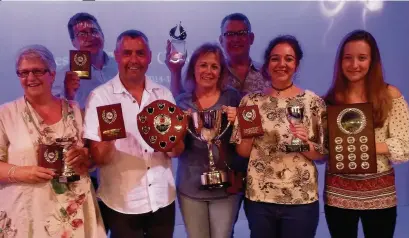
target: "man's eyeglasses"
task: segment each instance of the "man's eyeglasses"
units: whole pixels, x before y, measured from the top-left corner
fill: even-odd
[[[251,32],[247,30],[241,30],[243,31],[232,32],[230,31],[223,33],[223,36],[228,37],[238,36],[239,37],[246,36]]]
[[[98,37],[100,36],[100,32],[97,30],[93,30],[89,32],[85,31],[81,31],[76,34],[76,37],[84,38],[89,36]]]
[[[18,77],[23,78],[27,78],[29,76],[30,72],[34,74],[32,75],[39,77],[39,76],[43,76],[45,73],[50,72],[48,69],[34,69],[30,70],[17,70],[16,73]]]

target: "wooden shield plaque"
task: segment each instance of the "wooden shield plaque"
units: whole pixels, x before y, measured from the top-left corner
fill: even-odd
[[[80,79],[91,79],[91,55],[89,51],[70,50],[70,71],[76,72],[78,75]]]
[[[126,131],[123,117],[122,108],[120,103],[114,104],[97,107],[97,111],[101,136],[101,141],[108,141],[122,138],[126,138]]]
[[[264,133],[262,126],[260,113],[257,105],[251,105],[253,106],[248,106],[238,107],[237,110],[237,116],[240,130],[242,138],[246,138],[258,136],[263,135]]]
[[[375,142],[375,137],[373,121],[372,107],[372,103],[360,103],[358,104],[336,105],[331,105],[327,106],[328,118],[329,146],[329,172],[341,174],[358,174],[377,173],[377,164]]]
[[[137,123],[140,134],[147,144],[157,151],[168,152],[185,136],[187,124],[187,115],[178,107],[169,101],[163,100],[156,100],[145,107],[137,116]]]
[[[38,159],[38,166],[46,168],[51,170],[55,172],[56,176],[58,176],[62,174],[63,164],[63,147],[59,145],[55,144],[49,145],[40,144],[38,148],[37,161]]]

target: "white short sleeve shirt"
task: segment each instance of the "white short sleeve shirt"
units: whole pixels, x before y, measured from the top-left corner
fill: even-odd
[[[98,196],[108,207],[121,213],[128,214],[140,214],[150,212],[154,212],[161,208],[165,207],[174,201],[176,192],[171,160],[166,153],[160,152],[156,152],[144,141],[139,132],[137,125],[137,114],[146,106],[152,102],[159,99],[167,100],[175,104],[175,101],[170,91],[166,88],[146,78],[145,87],[140,105],[125,88],[120,80],[119,75],[116,75],[113,79],[93,90],[90,95],[86,106],[84,124],[84,138],[96,141],[101,141],[99,134],[99,123],[96,108],[99,106],[120,103],[122,107],[122,111],[125,124],[126,134],[126,138],[116,140],[115,144],[116,150],[115,157],[111,163],[100,167],[100,184],[98,190]]]

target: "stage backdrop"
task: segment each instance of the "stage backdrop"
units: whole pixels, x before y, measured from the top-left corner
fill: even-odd
[[[131,2],[75,2],[0,2],[0,78],[1,82],[0,95],[0,104],[12,100],[22,95],[22,91],[15,73],[15,53],[22,46],[35,43],[45,45],[55,54],[58,68],[68,63],[68,52],[72,47],[66,26],[69,18],[77,12],[86,11],[97,17],[105,35],[105,50],[112,55],[117,35],[126,29],[139,29],[149,37],[153,58],[148,74],[153,80],[167,86],[169,85],[169,72],[164,64],[164,50],[169,34],[169,30],[181,21],[186,29],[189,52],[202,43],[217,40],[220,33],[220,22],[224,16],[233,12],[242,12],[248,16],[252,24],[252,29],[255,34],[255,40],[250,54],[254,60],[260,61],[264,50],[270,40],[280,34],[293,34],[299,39],[305,53],[297,76],[296,83],[321,95],[325,93],[331,82],[335,54],[341,38],[350,31],[359,28],[369,30],[376,38],[380,47],[386,79],[390,83],[398,87],[407,98],[409,98],[408,76],[409,64],[409,2],[358,1],[354,2],[332,1],[290,2]],[[400,205],[406,205],[409,201],[409,171],[408,164],[397,166],[397,187]],[[320,164],[320,193],[322,195],[324,166]]]

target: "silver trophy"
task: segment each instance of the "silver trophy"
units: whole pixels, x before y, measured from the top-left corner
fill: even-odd
[[[182,26],[180,21],[179,25],[177,25],[170,30],[169,34],[171,38],[170,43],[171,41],[170,59],[169,59],[171,63],[178,63],[182,62],[186,60],[187,53],[186,46],[186,41],[187,34],[185,30]],[[179,31],[178,33],[177,35],[177,31]]]
[[[209,170],[201,175],[201,188],[203,189],[224,188],[229,186],[227,174],[225,171],[216,168],[213,156],[213,147],[216,143],[220,143],[220,139],[227,131],[231,124],[229,121],[225,127],[226,128],[222,128],[222,117],[224,112],[221,110],[211,110],[207,111],[191,112],[191,120],[187,129],[190,134],[197,139],[203,142],[207,143],[208,152],[209,160]],[[191,128],[188,127],[195,127]]]
[[[61,183],[65,183],[74,182],[80,180],[80,175],[76,174],[76,173],[73,168],[68,165],[65,161],[66,157],[66,154],[72,146],[76,144],[76,142],[74,138],[60,138],[56,140],[57,144],[62,147],[62,155],[63,153],[62,162],[62,169],[61,173],[58,178],[59,182]]]
[[[303,105],[295,103],[296,104],[289,104],[287,107],[286,112],[288,121],[293,125],[302,124],[304,116],[305,109],[304,109]],[[304,143],[300,138],[294,136],[291,141],[290,144],[286,145],[286,151],[287,153],[296,152],[303,152],[308,151],[310,150],[309,145]]]

